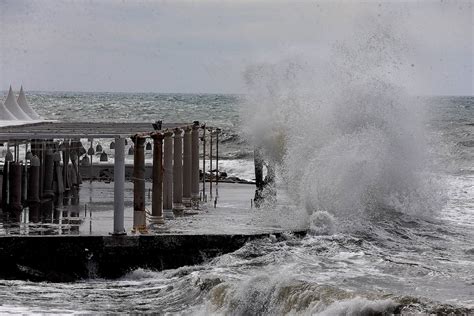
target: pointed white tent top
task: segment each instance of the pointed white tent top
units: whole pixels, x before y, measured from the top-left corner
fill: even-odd
[[[31,119],[20,107],[17,102],[12,89],[10,85],[10,87],[9,92],[6,100],[5,101],[5,107],[19,120],[31,120]]]
[[[35,120],[41,120],[41,117],[28,105],[25,94],[23,88],[23,86],[21,86],[20,92],[18,97],[17,102],[22,110],[32,119]]]
[[[6,107],[3,102],[0,101],[0,120],[4,121],[7,120],[16,120],[16,118]]]

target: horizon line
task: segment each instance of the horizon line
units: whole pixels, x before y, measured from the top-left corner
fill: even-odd
[[[101,93],[132,94],[183,94],[190,95],[194,94],[209,95],[245,95],[248,93],[242,92],[181,92],[167,92],[145,91],[93,91],[75,90],[77,91],[69,90],[28,90],[23,87],[25,94],[28,94],[28,92],[37,93],[83,93],[90,94],[97,93]],[[418,95],[412,95],[418,97],[474,97],[474,94],[468,95],[470,94],[420,94]],[[8,94],[9,88],[1,91]],[[14,88],[13,91],[17,91]]]

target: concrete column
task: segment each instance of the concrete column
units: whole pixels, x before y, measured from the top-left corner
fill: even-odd
[[[114,150],[115,154],[114,167],[114,220],[113,235],[124,235],[126,234],[124,226],[124,194],[125,172],[125,160],[124,158],[125,142],[124,138],[116,137]]]
[[[183,197],[183,182],[182,184],[183,176],[182,168],[183,166],[183,156],[182,152],[183,148],[182,139],[182,131],[179,127],[174,130],[174,149],[173,172],[173,212],[176,214],[180,214],[184,211],[184,207],[182,199]]]
[[[153,148],[153,172],[152,205],[152,216],[150,220],[150,224],[164,224],[163,215],[163,156],[163,152],[162,148],[164,135],[161,133],[156,133],[152,135],[154,145]]]
[[[185,206],[189,208],[192,206],[191,199],[192,195],[191,194],[191,186],[192,176],[191,171],[192,165],[191,167],[192,161],[192,141],[191,137],[192,137],[191,133],[192,129],[189,126],[184,129],[184,135],[183,158],[183,202]]]
[[[172,211],[173,191],[173,140],[172,135],[174,134],[170,131],[167,131],[163,134],[164,138],[164,152],[163,169],[164,173],[163,190],[163,214],[166,219],[173,219],[174,215]]]
[[[134,167],[133,171],[134,193],[133,206],[134,204],[133,229],[136,232],[145,232],[146,230],[145,198],[145,150],[144,152],[145,137],[135,135],[133,139],[135,149],[134,154]]]
[[[192,152],[191,157],[192,155],[191,172],[191,196],[193,201],[197,204],[199,200],[199,123],[192,125]]]

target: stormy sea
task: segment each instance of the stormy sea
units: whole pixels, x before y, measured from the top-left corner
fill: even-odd
[[[254,145],[264,149],[266,158],[277,165],[277,187],[292,197],[293,205],[287,212],[277,212],[278,202],[263,205],[291,221],[295,214],[305,214],[308,227],[307,237],[298,237],[289,233],[280,238],[269,238],[249,242],[237,251],[214,258],[200,265],[162,271],[139,269],[115,280],[93,278],[69,283],[58,283],[0,280],[0,313],[40,314],[45,313],[127,313],[257,315],[295,314],[300,315],[380,315],[421,313],[432,314],[474,314],[474,97],[452,96],[409,96],[382,82],[372,82],[361,87],[349,83],[336,98],[331,93],[317,90],[296,91],[291,82],[300,80],[301,73],[291,62],[248,70],[248,85],[254,90],[248,95],[123,93],[28,92],[28,101],[45,119],[70,121],[139,121],[190,122],[197,120],[222,129],[220,144],[221,169],[231,176],[249,180],[254,179],[253,160]],[[270,75],[276,88],[284,81],[287,89],[261,90],[260,86]]]

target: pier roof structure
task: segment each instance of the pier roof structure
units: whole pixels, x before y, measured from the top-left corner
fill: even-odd
[[[156,130],[155,129],[152,122],[73,122],[45,121],[41,122],[30,123],[19,125],[0,126],[0,140],[15,140],[38,139],[65,138],[103,138],[126,137],[137,134],[148,134]],[[192,125],[192,123],[162,123],[161,130]]]

